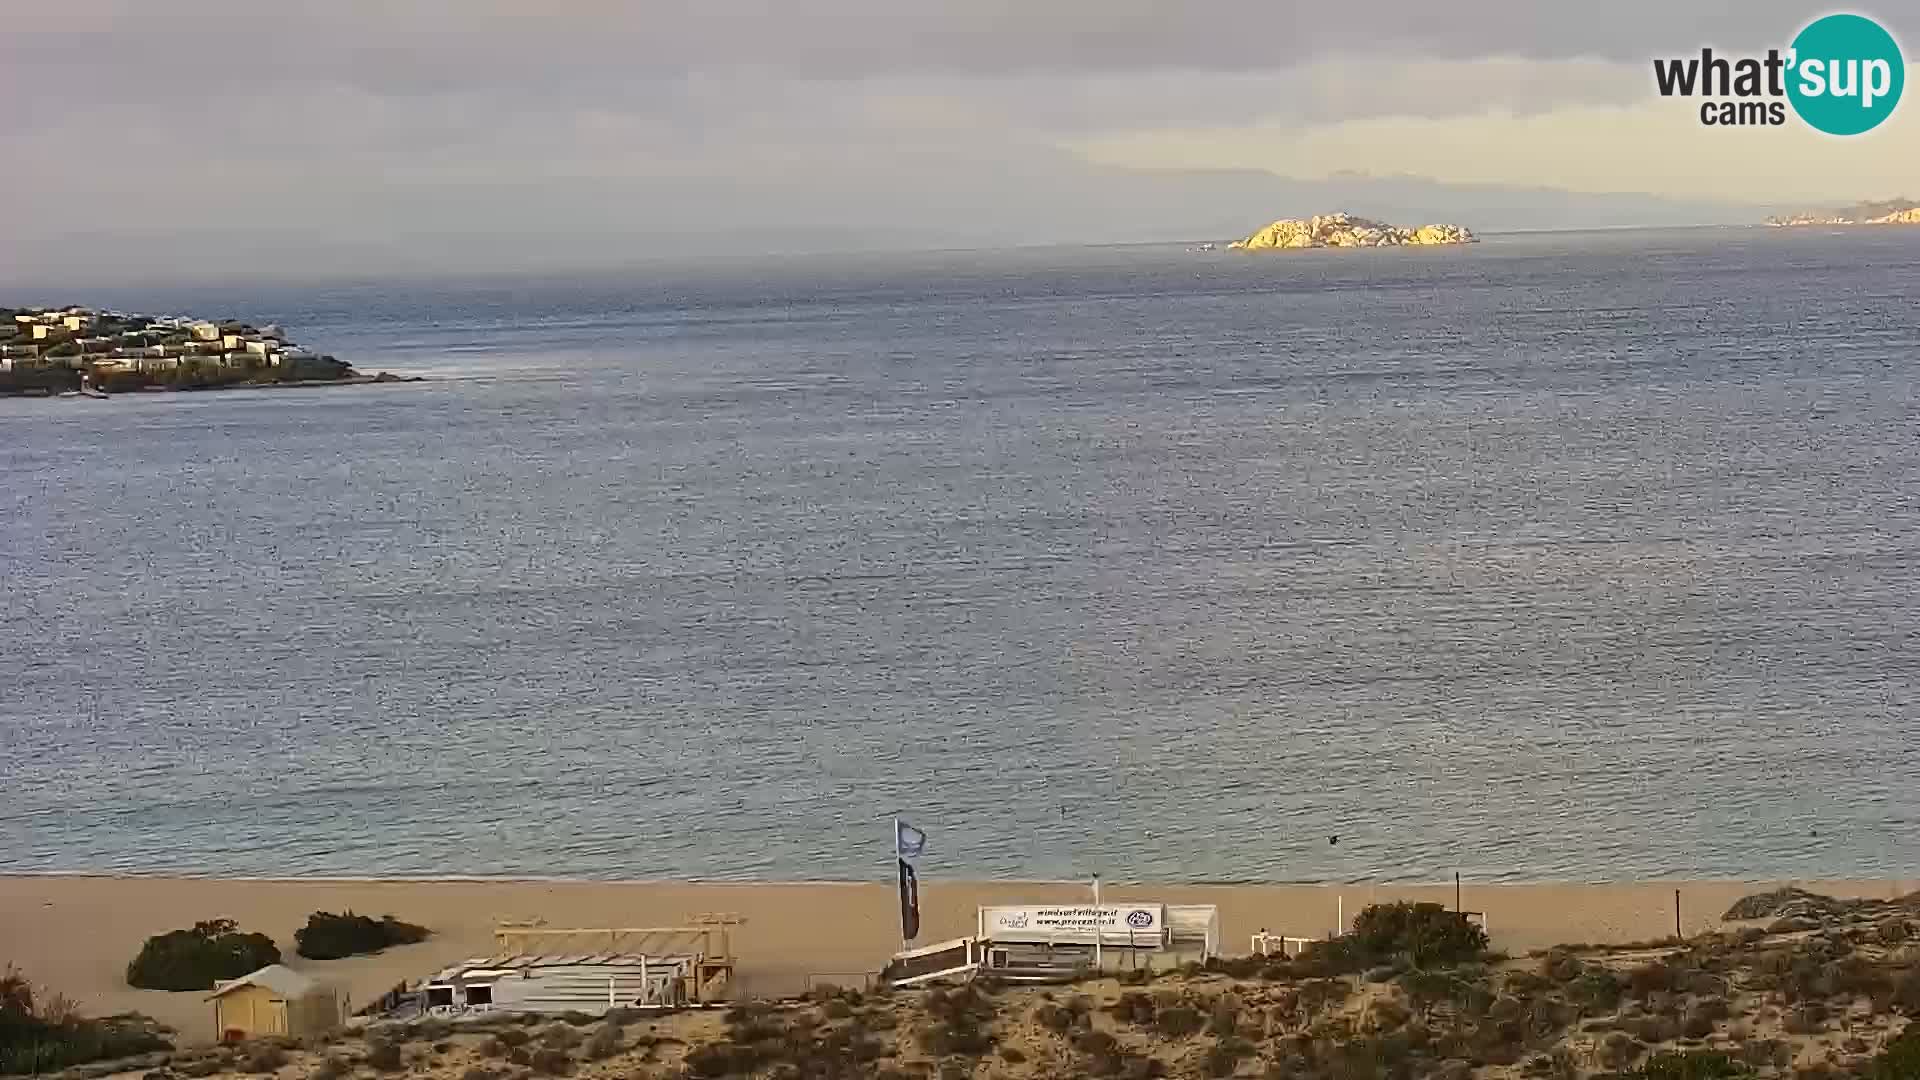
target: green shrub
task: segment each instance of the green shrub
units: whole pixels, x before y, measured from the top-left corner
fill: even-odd
[[[73,1003],[62,996],[39,993],[25,976],[9,967],[0,972],[0,1073],[44,1073],[87,1062],[110,1059],[172,1048],[169,1029],[134,1013],[95,1019],[81,1017]]]
[[[1864,1072],[1865,1080],[1920,1080],[1920,1023],[1909,1023],[1899,1036],[1892,1040],[1868,1064]]]
[[[935,1022],[921,1028],[917,1034],[917,1040],[923,1049],[933,1056],[959,1055],[973,1057],[983,1055],[992,1049],[992,1037],[979,1028],[968,1024],[957,1024],[950,1022]]]
[[[1723,1053],[1708,1051],[1665,1052],[1655,1055],[1639,1068],[1619,1075],[1637,1080],[1727,1080],[1752,1075],[1746,1068]]]
[[[1257,975],[1267,962],[1267,958],[1256,953],[1242,956],[1228,957],[1208,957],[1203,968],[1208,972],[1223,974],[1236,979],[1248,979]]]
[[[1818,1034],[1826,1030],[1828,1017],[1826,1007],[1816,1002],[1807,1002],[1787,1013],[1783,1026],[1789,1034],[1800,1035],[1809,1035]]]
[[[1168,1008],[1160,1008],[1154,1018],[1155,1029],[1164,1036],[1176,1039],[1187,1038],[1199,1033],[1207,1022],[1198,1009],[1184,1002]]]
[[[273,1043],[266,1043],[254,1047],[248,1054],[244,1062],[244,1071],[259,1074],[268,1074],[276,1072],[288,1063],[288,1056],[282,1047]]]
[[[1237,1032],[1241,1006],[1240,1000],[1232,995],[1222,995],[1213,1002],[1208,1022],[1207,1030],[1214,1035],[1223,1037],[1234,1036]]]
[[[1135,991],[1122,992],[1115,1003],[1108,1008],[1108,1012],[1122,1022],[1137,1025],[1147,1025],[1153,1022],[1156,1010],[1153,998],[1146,993]]]
[[[1322,978],[1360,973],[1376,963],[1375,959],[1354,935],[1343,935],[1329,940],[1310,942],[1289,965],[1290,973],[1297,976]]]
[[[532,1068],[537,1074],[549,1076],[566,1076],[573,1070],[573,1059],[565,1050],[550,1046],[537,1049],[532,1055]]]
[[[1597,1056],[1602,1065],[1610,1069],[1620,1069],[1630,1066],[1646,1049],[1637,1041],[1624,1033],[1616,1031],[1609,1034],[1601,1040],[1597,1049]]]
[[[232,920],[218,919],[197,923],[192,929],[173,931],[149,938],[125,973],[128,984],[137,988],[174,991],[209,990],[219,981],[235,979],[281,960],[280,952],[268,936],[257,933],[240,933]]]
[[[1351,935],[1368,956],[1382,963],[1402,958],[1417,966],[1446,965],[1477,959],[1486,952],[1488,941],[1485,932],[1462,913],[1450,910],[1436,903],[1401,903],[1368,906],[1356,917]]]
[[[1663,961],[1655,961],[1629,971],[1626,977],[1627,987],[1635,997],[1644,1000],[1657,992],[1673,992],[1679,980],[1676,971]]]
[[[1044,1002],[1035,1008],[1032,1014],[1032,1020],[1042,1028],[1055,1033],[1064,1033],[1074,1025],[1075,1017],[1071,1011],[1053,1002]]]
[[[1578,1005],[1597,1011],[1610,1011],[1617,1008],[1624,994],[1624,988],[1618,978],[1605,969],[1595,968],[1581,972],[1564,986],[1568,1000]]]
[[[1897,978],[1891,990],[1890,1001],[1892,1008],[1911,1018],[1920,1018],[1920,967],[1906,972]]]
[[[620,1029],[612,1025],[603,1025],[587,1040],[582,1053],[590,1060],[599,1061],[619,1053],[624,1048]]]
[[[1112,1056],[1118,1049],[1118,1043],[1114,1036],[1106,1032],[1086,1027],[1076,1032],[1069,1042],[1076,1051],[1091,1057]]]
[[[351,1075],[353,1070],[350,1062],[344,1058],[337,1055],[329,1055],[319,1064],[310,1076],[310,1080],[338,1080]]]
[[[370,1041],[366,1057],[367,1066],[381,1072],[400,1072],[404,1067],[400,1044],[389,1039]]]
[[[1230,1077],[1236,1071],[1240,1060],[1253,1055],[1255,1047],[1246,1040],[1231,1036],[1220,1040],[1207,1050],[1202,1059],[1202,1067],[1209,1077]]]

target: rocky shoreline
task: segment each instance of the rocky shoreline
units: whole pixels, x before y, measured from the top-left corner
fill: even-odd
[[[1920,224],[1920,203],[1903,197],[1882,202],[1868,202],[1831,210],[1769,217],[1764,222],[1774,227],[1878,225],[1907,225]]]

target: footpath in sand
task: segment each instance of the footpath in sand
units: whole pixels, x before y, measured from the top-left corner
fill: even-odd
[[[142,1011],[178,1029],[183,1044],[211,1038],[211,1011],[202,994],[141,991],[125,986],[124,971],[146,937],[221,916],[274,937],[289,964],[343,988],[355,1008],[405,980],[416,980],[458,960],[492,954],[495,923],[538,919],[553,927],[678,926],[698,912],[730,912],[746,920],[733,934],[740,996],[778,997],[799,994],[811,978],[853,986],[881,968],[898,945],[896,895],[891,884],[702,884],[513,881],[326,881],[28,876],[0,878],[0,963],[10,963],[42,985],[75,998],[88,1014]],[[1485,913],[1494,947],[1516,953],[1564,943],[1620,943],[1666,937],[1673,932],[1677,888],[1683,930],[1689,935],[1719,928],[1720,917],[1735,900],[1777,883],[1700,882],[1581,885],[1564,884],[1465,886],[1464,908]],[[1107,886],[1106,900],[1219,905],[1226,953],[1243,953],[1257,930],[1317,938],[1370,903],[1409,900],[1454,904],[1454,886],[1337,885]],[[294,931],[316,910],[387,914],[432,928],[432,940],[371,956],[316,963],[294,956]],[[1085,901],[1085,884],[979,882],[924,882],[922,943],[971,934],[980,904]],[[1889,898],[1914,891],[1920,882],[1797,882],[1833,896]]]

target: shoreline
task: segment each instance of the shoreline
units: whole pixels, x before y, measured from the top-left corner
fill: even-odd
[[[124,969],[148,936],[222,917],[273,937],[289,966],[335,984],[355,1003],[365,1002],[403,981],[419,979],[448,964],[493,953],[493,929],[501,921],[543,920],[549,926],[679,926],[698,913],[728,912],[745,920],[732,934],[739,961],[738,993],[766,998],[796,994],[815,978],[838,975],[843,983],[879,970],[898,947],[898,896],[892,882],[771,882],[613,881],[576,879],[260,878],[51,873],[0,875],[0,964],[10,963],[38,984],[75,998],[92,1014],[143,1012],[179,1029],[183,1042],[205,1041],[211,1033],[205,994],[133,990],[124,984]],[[1891,898],[1920,889],[1912,880],[1798,880],[1461,884],[1462,907],[1484,914],[1495,947],[1516,955],[1562,943],[1622,944],[1665,938],[1674,932],[1678,894],[1682,931],[1689,935],[1720,927],[1722,914],[1739,898],[1789,884],[1834,896]],[[1455,904],[1454,884],[1157,884],[1102,882],[1104,900],[1218,905],[1225,953],[1244,953],[1259,929],[1305,937],[1323,936],[1368,904],[1401,900]],[[922,945],[973,933],[978,906],[996,904],[1086,902],[1087,882],[963,881],[928,875],[921,878]],[[421,923],[435,932],[428,941],[367,956],[315,963],[295,956],[293,933],[313,911],[348,911]]]
[[[122,397],[137,398],[150,396],[252,390],[277,390],[345,386],[392,385],[430,381],[424,376],[400,376],[382,372],[372,375],[355,375],[337,379],[305,379],[265,382],[240,382],[201,386],[175,386],[159,385],[92,395],[80,395],[89,400],[109,400]],[[73,400],[69,391],[35,387],[28,390],[0,393],[0,398]]]

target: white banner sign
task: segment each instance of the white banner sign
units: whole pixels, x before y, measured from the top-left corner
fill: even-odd
[[[1164,937],[1165,907],[1159,904],[1118,904],[1114,905],[1001,906],[981,907],[979,915],[981,936],[998,941],[1081,943],[1098,940],[1104,943],[1124,944],[1130,942],[1143,947],[1157,946]]]

